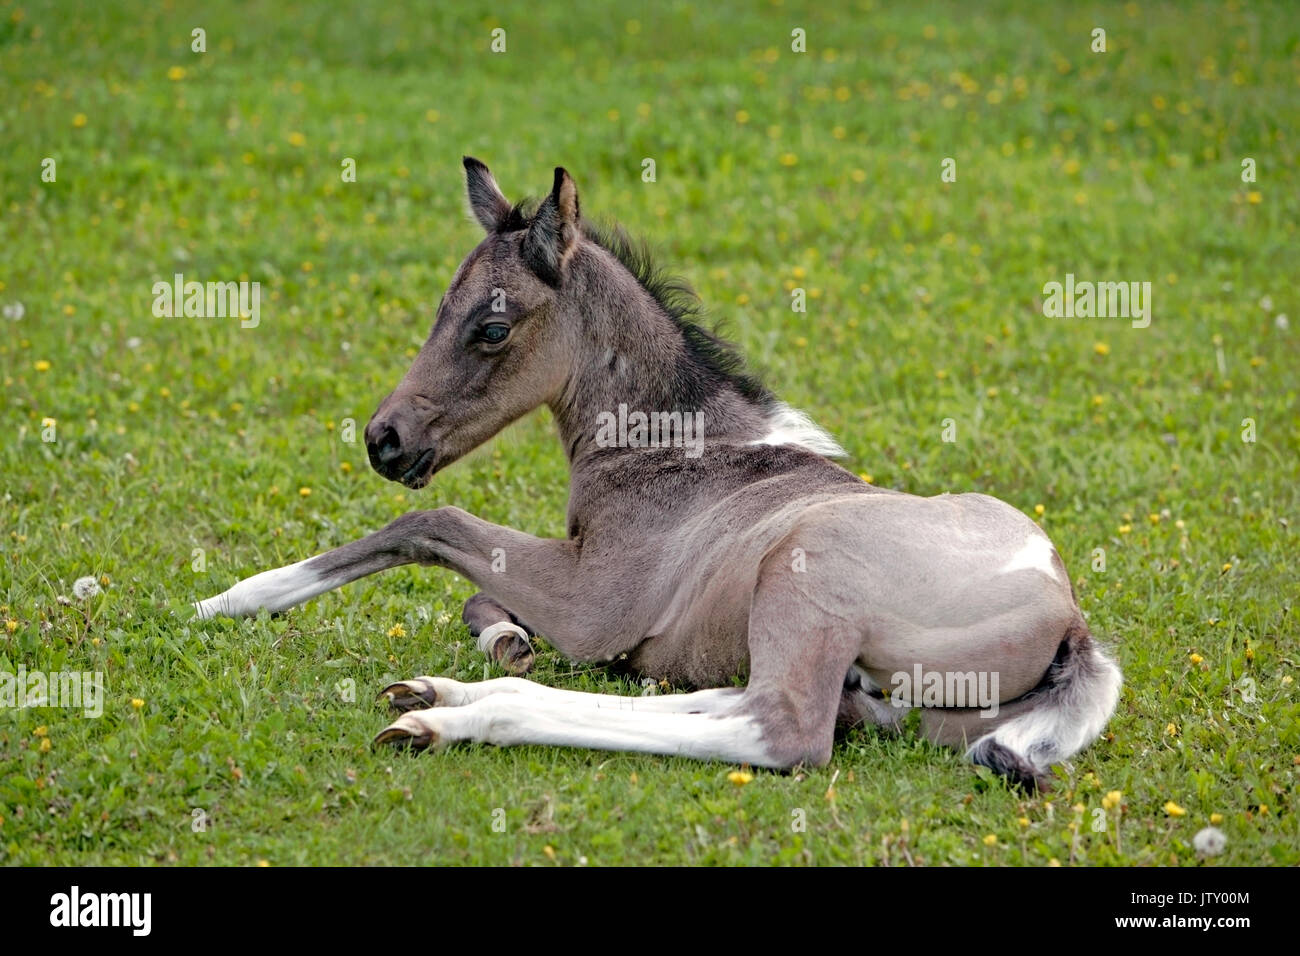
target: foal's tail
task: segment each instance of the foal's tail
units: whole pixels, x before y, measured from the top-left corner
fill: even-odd
[[[925,731],[935,742],[961,745],[974,738],[966,754],[974,763],[986,766],[1026,789],[1048,789],[1049,767],[1077,753],[1100,735],[1117,705],[1122,679],[1119,667],[1101,648],[1080,619],[1069,627],[1043,680],[1032,692],[1000,706],[997,718],[981,718],[978,711],[929,710],[923,713]]]

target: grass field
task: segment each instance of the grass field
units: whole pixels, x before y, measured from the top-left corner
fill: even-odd
[[[858,4],[850,15],[819,4],[608,4],[579,19],[557,4],[497,0],[490,16],[444,4],[71,4],[0,1],[0,376],[4,380],[0,476],[0,670],[103,672],[103,717],[52,707],[0,709],[0,859],[9,864],[591,863],[1198,864],[1192,836],[1214,820],[1228,844],[1210,864],[1300,864],[1296,520],[1300,481],[1297,122],[1300,102],[1300,17],[1289,3],[1175,4]],[[557,163],[574,173],[586,212],[616,217],[690,280],[777,393],[827,426],[873,483],[919,494],[984,490],[1038,517],[1064,557],[1094,631],[1113,644],[1127,681],[1110,733],[1063,770],[1055,793],[1029,798],[918,739],[852,732],[825,768],[730,783],[731,766],[586,751],[465,747],[418,758],[368,747],[388,717],[372,698],[388,681],[418,674],[494,677],[459,619],[471,585],[439,569],[403,569],[363,581],[273,620],[192,622],[186,606],[250,574],[345,543],[411,509],[447,503],[536,534],[563,536],[567,473],[547,412],[535,414],[415,495],[380,479],[348,437],[407,369],[455,267],[482,235],[464,216],[461,153],[484,158],[512,199],[548,188]],[[197,280],[261,282],[261,321],[154,317],[152,285],[179,272]],[[1043,286],[1066,278],[1152,283],[1152,321],[1044,317]],[[566,661],[542,642],[536,678],[561,687],[632,694],[640,687]],[[102,593],[82,601],[71,588],[84,575],[102,579]],[[1106,28],[1106,53],[1091,52],[1093,28]],[[806,30],[807,53],[791,51],[793,29]]]

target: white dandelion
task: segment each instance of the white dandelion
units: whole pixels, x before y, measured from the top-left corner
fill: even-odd
[[[101,593],[101,589],[97,580],[93,576],[88,576],[77,579],[73,585],[73,593],[76,598],[83,601],[88,600]]]
[[[1226,836],[1218,827],[1208,826],[1196,833],[1193,839],[1193,845],[1198,854],[1205,857],[1216,856],[1223,852],[1227,842]]]

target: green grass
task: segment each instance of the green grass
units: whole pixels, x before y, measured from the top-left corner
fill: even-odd
[[[616,5],[577,20],[558,5],[499,0],[488,17],[435,5],[195,4],[12,4],[0,8],[0,303],[25,314],[1,318],[0,669],[103,671],[107,690],[102,719],[54,708],[0,710],[0,859],[7,863],[586,863],[1196,864],[1191,837],[1217,813],[1229,844],[1217,864],[1300,864],[1295,531],[1300,454],[1295,293],[1300,22],[1289,3],[1167,4],[870,4],[834,18],[822,4]],[[567,471],[546,412],[534,415],[416,496],[369,472],[361,445],[340,440],[346,418],[363,425],[424,340],[439,295],[480,234],[465,218],[460,154],[484,158],[511,197],[544,190],[557,163],[575,174],[585,211],[617,217],[692,281],[777,392],[828,426],[874,483],[915,493],[984,490],[1035,514],[1060,548],[1094,630],[1114,644],[1127,684],[1109,734],[1075,760],[1050,797],[1025,798],[917,739],[853,732],[825,768],[731,785],[727,765],[584,751],[466,747],[419,758],[368,749],[387,715],[369,701],[387,681],[424,672],[471,680],[491,675],[458,618],[471,587],[439,569],[404,569],[358,583],[275,620],[194,622],[173,612],[248,575],[349,541],[409,509],[448,503],[539,535],[562,535]],[[172,276],[262,282],[262,323],[153,317],[151,284]],[[1044,318],[1040,290],[1065,277],[1153,282],[1154,322]],[[540,647],[537,680],[616,694],[640,689]],[[107,577],[102,596],[61,605],[78,576]],[[1097,833],[1094,813],[1113,790],[1124,794]],[[1109,53],[1089,52],[1092,27],[1107,28]],[[507,53],[487,51],[495,26],[507,29]],[[793,27],[807,30],[808,53],[789,51]],[[342,158],[357,159],[357,183],[340,182]],[[790,311],[793,287],[807,289],[807,314]],[[207,53],[189,51],[193,27],[207,30]],[[1242,158],[1257,160],[1258,183],[1241,182]],[[940,182],[943,158],[957,159],[957,182]],[[40,181],[43,158],[57,160],[57,182]],[[42,419],[56,419],[57,442],[41,442]],[[640,180],[645,157],[657,161],[657,182]]]

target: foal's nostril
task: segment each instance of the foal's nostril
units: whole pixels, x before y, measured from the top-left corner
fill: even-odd
[[[401,456],[401,443],[396,429],[390,425],[384,426],[376,439],[367,442],[367,450],[371,461],[374,466],[386,465]]]

